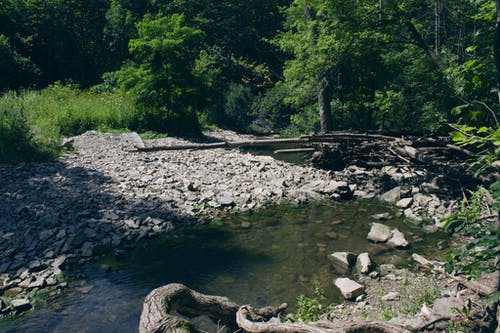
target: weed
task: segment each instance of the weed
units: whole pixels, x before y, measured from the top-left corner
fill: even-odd
[[[299,321],[307,322],[316,320],[323,311],[325,307],[323,303],[326,299],[324,292],[320,285],[318,281],[313,281],[314,289],[313,296],[309,297],[302,294],[298,296],[297,300],[298,310],[297,308],[296,319]]]
[[[409,283],[409,279],[403,279],[401,285],[401,301],[400,312],[404,314],[413,315],[417,314],[420,310],[423,304],[431,305],[440,295],[439,288],[436,282],[429,278],[424,276],[417,276],[412,279],[412,283]]]

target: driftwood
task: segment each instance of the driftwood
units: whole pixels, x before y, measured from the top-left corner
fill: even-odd
[[[162,146],[142,147],[136,147],[134,151],[137,152],[151,152],[169,150],[201,150],[221,148],[229,148],[252,147],[295,144],[322,143],[330,142],[347,141],[385,140],[386,141],[401,141],[401,138],[374,134],[363,134],[344,132],[335,132],[330,134],[320,135],[303,136],[292,138],[264,139],[241,141],[230,141],[196,144],[189,144]]]
[[[181,284],[169,284],[153,290],[145,299],[140,319],[139,333],[188,333],[197,331],[192,325],[188,318],[203,315],[208,315],[224,325],[231,328],[236,328],[236,313],[241,307],[226,297],[207,295],[196,292]],[[268,319],[285,310],[287,305],[283,304],[278,307],[267,307],[254,309],[254,313],[262,319]]]
[[[170,284],[153,290],[145,299],[140,320],[139,333],[186,333],[199,332],[191,323],[189,319],[197,316],[206,315],[233,331],[242,331],[252,333],[363,333],[367,332],[374,333],[401,333],[420,332],[436,322],[450,318],[434,318],[421,326],[415,327],[404,326],[385,322],[371,321],[356,322],[348,321],[322,321],[307,323],[283,323],[279,320],[270,318],[277,317],[287,308],[286,303],[278,307],[270,307],[256,308],[246,305],[240,306],[226,297],[206,295],[196,292],[181,284]]]

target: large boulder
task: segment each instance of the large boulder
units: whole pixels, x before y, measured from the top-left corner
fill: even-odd
[[[387,226],[383,224],[379,223],[373,223],[369,233],[367,237],[370,240],[374,242],[385,242],[389,240],[393,235],[390,228]]]
[[[360,284],[348,278],[338,278],[334,281],[335,285],[339,290],[345,299],[354,299],[364,293],[364,287]]]

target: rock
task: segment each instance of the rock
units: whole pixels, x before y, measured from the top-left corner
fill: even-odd
[[[457,314],[454,310],[454,308],[459,309],[463,309],[466,303],[461,299],[457,297],[447,297],[445,298],[440,298],[434,301],[434,304],[432,308],[432,312],[439,316],[448,317],[453,317]]]
[[[42,287],[45,285],[45,277],[42,275],[40,275],[36,277],[35,281],[31,282],[28,286],[29,289],[37,288],[41,288]]]
[[[373,265],[368,253],[364,251],[364,253],[359,254],[356,260],[356,268],[360,273],[364,274],[368,274],[370,271]]]
[[[7,272],[7,271],[11,265],[10,261],[0,265],[0,274],[2,274],[6,272]]]
[[[373,219],[380,220],[389,220],[393,218],[390,213],[387,212],[383,213],[375,214],[371,216]]]
[[[380,196],[380,199],[385,202],[392,204],[394,204],[400,200],[401,198],[401,187],[398,186],[384,193]]]
[[[404,214],[406,218],[412,222],[417,223],[419,223],[418,224],[423,222],[423,218],[422,218],[414,213],[414,211],[410,208],[408,208],[404,210]]]
[[[367,237],[370,240],[374,242],[385,242],[390,239],[393,235],[390,228],[388,226],[378,223],[373,223],[369,233]]]
[[[399,200],[396,204],[396,206],[402,208],[406,209],[407,208],[412,204],[413,200],[413,198],[411,197],[409,198],[404,198]]]
[[[381,300],[384,301],[396,301],[400,299],[400,293],[398,292],[389,292],[381,297]]]
[[[25,311],[31,308],[32,306],[30,302],[27,298],[22,298],[18,299],[15,299],[11,301],[11,305],[13,308],[14,309],[19,312]]]
[[[353,253],[349,252],[334,252],[328,256],[334,268],[338,273],[342,274],[346,273],[352,268],[356,261],[356,257]]]
[[[85,257],[90,257],[93,255],[93,251],[94,245],[90,242],[85,242],[82,247],[81,250],[82,256]]]
[[[234,199],[232,195],[228,193],[223,193],[222,195],[217,198],[217,203],[222,207],[231,207],[235,205],[235,203]]]
[[[333,231],[328,231],[330,232],[326,232],[325,234],[328,238],[333,239],[337,239],[338,237],[338,233]]]
[[[405,248],[409,246],[409,242],[405,239],[405,235],[397,229],[394,229],[390,232],[392,232],[392,236],[387,242],[388,245],[398,248]]]
[[[207,315],[201,315],[190,319],[191,323],[196,329],[196,331],[205,332],[214,332],[227,333],[231,332],[228,328],[224,326],[220,326],[219,324],[215,322]]]
[[[337,278],[335,281],[335,285],[339,290],[345,299],[354,299],[364,293],[364,287],[360,284],[348,278]]]
[[[58,269],[63,265],[67,258],[66,255],[62,255],[57,258],[51,263],[51,266]]]

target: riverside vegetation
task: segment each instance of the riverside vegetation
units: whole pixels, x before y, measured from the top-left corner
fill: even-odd
[[[443,226],[450,232],[460,232],[471,240],[466,247],[449,251],[446,271],[476,276],[498,269],[498,236],[499,185],[500,129],[498,121],[500,101],[500,2],[492,0],[416,0],[316,1],[294,0],[252,1],[164,0],[158,1],[96,0],[86,1],[0,0],[0,162],[7,162],[6,171],[20,162],[20,174],[25,162],[58,161],[63,151],[62,139],[95,130],[119,133],[134,131],[150,137],[173,135],[196,136],[204,129],[219,127],[245,132],[259,132],[295,135],[345,129],[431,136],[450,135],[457,144],[467,146],[477,157],[473,166],[477,177],[489,176],[490,181],[481,188],[467,188],[455,214],[447,217]],[[401,183],[405,178],[394,175],[414,175],[415,170],[397,168],[370,171],[346,168],[336,179],[361,188],[348,190],[359,197],[382,194],[378,180],[349,182],[355,173],[376,179],[385,174]],[[433,198],[424,204],[413,204],[408,214],[423,211],[441,226],[442,210],[451,203]],[[315,184],[325,192],[301,187],[301,191],[288,194],[290,198],[316,199],[325,194],[340,196],[336,191],[342,184]],[[224,206],[229,198],[208,199],[203,207]],[[404,184],[401,194],[423,199],[412,191],[413,184]],[[92,146],[95,132],[79,138]],[[197,213],[200,208],[188,205],[188,216]],[[19,213],[40,217],[28,207]],[[12,191],[3,194],[12,201],[18,197]],[[317,308],[316,302],[303,298],[304,304]],[[433,179],[419,179],[419,187]],[[89,253],[89,245],[77,251]],[[89,148],[94,156],[103,156]],[[284,189],[276,190],[284,196]]]

